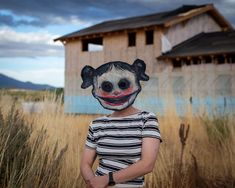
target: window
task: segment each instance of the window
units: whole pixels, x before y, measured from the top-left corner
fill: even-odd
[[[210,56],[206,56],[207,57],[204,57],[206,65],[207,64],[212,63],[212,57]]]
[[[189,59],[185,59],[185,65],[189,66],[190,64],[191,66],[191,60]]]
[[[200,64],[200,59],[196,57],[195,57],[193,58],[192,59],[192,65],[196,65]]]
[[[173,68],[181,68],[182,67],[181,60],[175,60],[175,58],[172,62],[173,66]]]
[[[154,43],[154,31],[152,30],[147,30],[146,32],[145,30],[146,44],[146,45],[150,45]]]
[[[225,57],[222,55],[218,55],[217,58],[217,63],[220,64],[224,64],[225,62]]]
[[[128,33],[128,45],[129,47],[134,46],[136,46],[136,33],[134,32],[130,32],[132,33]]]
[[[99,38],[86,39],[82,40],[82,51],[102,51],[103,49],[103,38],[101,37],[97,37]]]

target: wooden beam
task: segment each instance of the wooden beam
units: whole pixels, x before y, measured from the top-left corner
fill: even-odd
[[[200,64],[204,63],[202,62],[203,58],[202,56],[198,56],[199,60],[199,64]]]
[[[225,19],[213,5],[208,5],[206,6],[201,8],[195,9],[185,13],[181,14],[179,14],[177,18],[173,18],[173,19],[169,21],[164,24],[165,27],[169,27],[176,24],[184,21],[201,14],[206,13],[210,14],[219,25],[222,26],[222,30],[233,30],[233,26]],[[181,15],[183,16],[180,16]]]
[[[191,11],[181,14],[179,14],[177,18],[173,18],[173,19],[169,21],[164,24],[165,27],[169,27],[176,24],[189,19],[196,16],[204,13],[210,11],[208,10],[212,10],[214,7],[210,5],[207,5],[207,6],[191,10]]]

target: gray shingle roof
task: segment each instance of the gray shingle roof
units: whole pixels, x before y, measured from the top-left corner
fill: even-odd
[[[157,58],[174,58],[181,57],[200,56],[214,54],[216,54],[235,53],[235,32],[234,30],[232,31],[222,32],[202,33],[195,36],[173,47],[170,51],[165,53],[159,57]]]
[[[134,29],[145,27],[153,26],[157,25],[161,25],[170,20],[175,18],[180,14],[185,13],[189,11],[207,6],[208,5],[184,5],[180,7],[171,11],[169,11],[142,16],[128,18],[116,20],[106,21],[92,26],[72,33],[63,36],[56,39],[55,40],[55,41],[84,36],[96,34],[104,33],[123,30]]]

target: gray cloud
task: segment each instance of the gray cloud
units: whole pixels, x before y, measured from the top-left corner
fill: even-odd
[[[54,43],[53,40],[56,36],[50,34],[46,32],[33,32],[23,33],[17,32],[9,28],[3,28],[0,32],[0,58],[5,57],[30,57],[28,58],[41,57],[60,56],[62,57],[64,53],[63,50],[62,44],[58,43]]]
[[[63,54],[63,50],[62,46],[53,46],[45,44],[29,44],[21,42],[10,42],[12,43],[8,43],[0,44],[0,56],[1,58],[6,57],[10,58],[19,57],[35,58],[38,57],[46,57],[61,56],[61,58]]]
[[[22,25],[27,25],[41,27],[46,25],[47,24],[41,21],[37,20],[30,21],[22,19],[18,20],[15,20],[13,16],[11,15],[5,15],[0,13],[0,25],[3,25],[16,27]]]
[[[167,0],[164,1],[160,0],[93,0],[65,0],[59,0],[55,2],[54,1],[42,0],[38,1],[34,0],[25,0],[21,3],[17,0],[9,0],[1,2],[1,9],[9,10],[13,12],[14,14],[19,15],[29,16],[35,18],[35,21],[19,20],[15,20],[10,16],[0,15],[0,23],[7,25],[15,26],[22,25],[31,25],[40,27],[45,26],[51,24],[61,24],[72,21],[75,18],[79,20],[87,22],[96,23],[104,20],[108,20],[116,18],[121,18],[125,17],[141,15],[173,9],[184,4],[204,4],[213,3],[218,9],[229,21],[235,25],[235,18],[234,14],[235,2],[231,0],[192,0],[188,1],[178,0],[173,1]]]
[[[57,38],[48,33],[35,32],[30,34],[28,33],[20,33],[9,28],[12,27],[16,27],[22,25],[27,25],[39,27],[42,27],[53,24],[62,25],[75,19],[80,20],[80,23],[95,23],[106,20],[110,20],[116,18],[120,18],[147,14],[169,10],[182,6],[182,4],[207,4],[212,2],[212,1],[196,0],[187,1],[177,0],[173,1],[167,0],[164,1],[160,0],[98,0],[100,1],[92,0],[65,0],[67,1],[58,0],[55,4],[53,1],[43,0],[38,1],[34,0],[25,0],[24,3],[18,3],[18,0],[10,0],[1,2],[1,6],[0,10],[7,10],[20,17],[17,18],[9,14],[0,13],[0,25],[5,25],[10,26],[8,29],[0,29],[0,57],[20,57],[59,56],[63,55],[63,47],[53,43],[53,38]],[[234,17],[235,3],[233,0],[213,0],[214,3],[218,10],[235,26],[235,15]],[[31,19],[27,19],[28,15]]]

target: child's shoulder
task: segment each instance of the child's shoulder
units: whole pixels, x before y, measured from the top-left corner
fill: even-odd
[[[107,119],[107,116],[105,115],[97,117],[92,121],[101,120]]]
[[[152,112],[148,111],[142,111],[141,114],[142,115],[145,117],[156,117],[156,114]]]
[[[99,117],[98,117],[93,120],[92,120],[91,124],[93,124],[105,122],[107,121],[107,116],[101,116]]]

